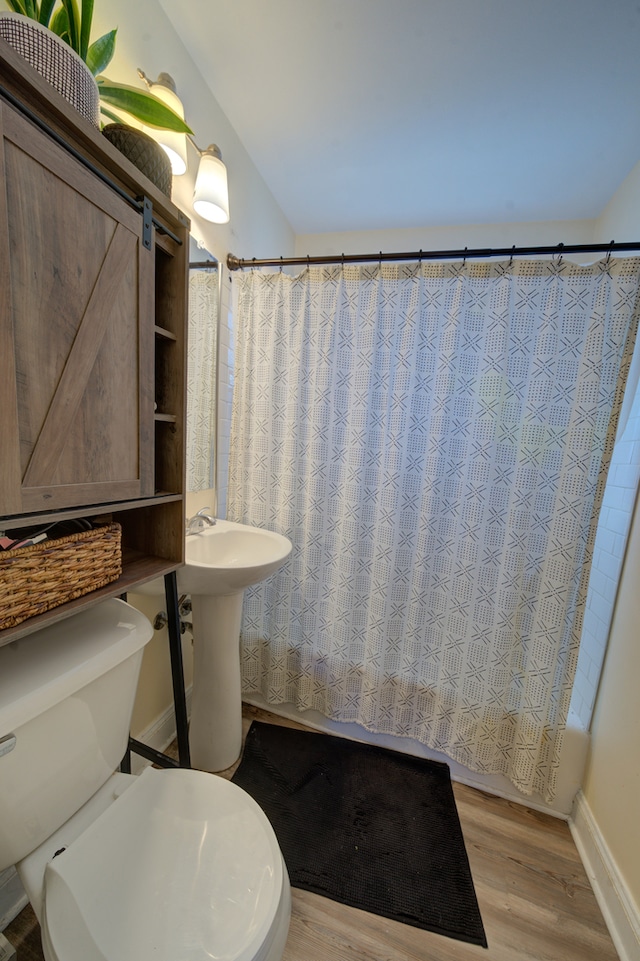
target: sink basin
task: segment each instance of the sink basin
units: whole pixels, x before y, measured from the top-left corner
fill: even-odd
[[[216,596],[235,593],[266,578],[280,567],[291,552],[292,544],[287,538],[274,532],[224,520],[217,520],[216,525],[186,538],[185,566],[177,571],[178,587],[182,593]]]
[[[239,646],[244,589],[269,577],[285,562],[293,547],[286,537],[270,531],[218,519],[216,524],[186,538],[185,565],[177,570],[178,593],[191,594],[193,643],[193,681],[189,738],[192,767],[207,771],[224,771],[238,759],[242,742],[242,703]],[[164,583],[160,578],[136,587],[135,592],[150,595],[164,595]]]
[[[258,583],[276,571],[285,561],[292,549],[291,541],[277,533],[243,524],[217,519],[216,524],[186,538],[185,555],[185,566],[176,571],[179,594],[218,596],[242,592],[245,587]],[[145,584],[135,586],[135,593],[164,597],[165,591],[163,579],[155,579]]]

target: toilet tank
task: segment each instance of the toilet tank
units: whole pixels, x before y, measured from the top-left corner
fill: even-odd
[[[125,602],[112,598],[0,648],[0,871],[25,857],[60,827],[91,797],[117,768],[127,748],[130,723],[144,645],[149,641],[154,631],[146,617]]]

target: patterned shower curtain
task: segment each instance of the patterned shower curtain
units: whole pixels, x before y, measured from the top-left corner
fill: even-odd
[[[252,271],[235,280],[237,344],[228,517],[285,533],[295,545],[289,562],[279,573],[246,593],[242,635],[243,684],[273,704],[287,702],[376,732],[413,738],[480,773],[504,773],[525,795],[536,791],[551,801],[574,675],[595,529],[638,319],[640,259],[609,259],[585,268],[557,260],[308,269],[298,276]]]
[[[195,492],[214,487],[215,483],[213,476],[216,411],[216,356],[218,321],[218,271],[195,270],[190,273],[189,282],[188,353],[187,359],[186,480],[186,491]]]

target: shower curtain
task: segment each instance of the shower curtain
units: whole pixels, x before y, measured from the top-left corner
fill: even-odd
[[[295,545],[289,563],[276,575],[246,593],[242,635],[244,690],[259,692],[272,704],[290,702],[337,720],[357,722],[369,731],[413,738],[478,772],[505,774],[525,795],[536,791],[551,801],[576,662],[595,528],[638,320],[639,259],[608,259],[585,268],[560,260],[314,268],[295,276],[251,271],[235,280],[237,340],[229,499],[229,518],[284,532]]]
[[[216,482],[213,476],[216,411],[216,355],[218,320],[218,271],[190,271],[189,284],[188,352],[187,358],[186,491],[195,492],[214,487]]]

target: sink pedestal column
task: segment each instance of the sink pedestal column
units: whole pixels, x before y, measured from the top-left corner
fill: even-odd
[[[232,594],[216,596],[192,595],[192,607],[194,646],[193,681],[189,744],[192,767],[211,772],[224,770],[232,765],[240,755],[242,743],[242,711],[239,642],[242,610],[243,591]]]

